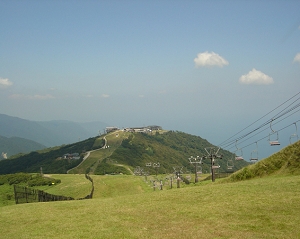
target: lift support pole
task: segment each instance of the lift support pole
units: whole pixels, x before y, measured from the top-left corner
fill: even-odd
[[[220,167],[219,165],[215,165],[215,159],[220,158],[218,159],[222,159],[222,155],[218,155],[218,153],[220,149],[220,148],[217,149],[213,147],[208,147],[210,148],[205,148],[206,153],[207,151],[207,156],[204,156],[204,158],[209,158],[211,161],[211,166],[212,182],[216,181],[215,180],[215,169],[219,168]]]

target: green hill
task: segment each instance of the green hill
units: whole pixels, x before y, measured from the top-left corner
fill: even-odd
[[[20,172],[35,173],[40,172],[42,166],[43,173],[66,173],[68,169],[72,168],[79,164],[83,159],[84,155],[86,151],[94,149],[101,146],[95,144],[97,140],[94,138],[89,138],[89,139],[82,141],[73,144],[65,145],[58,147],[44,149],[39,151],[35,151],[28,154],[20,155],[16,155],[8,159],[0,161],[0,174],[7,174]],[[64,157],[64,155],[69,154],[73,154],[78,153],[78,157],[74,158],[68,157],[69,156]]]
[[[185,172],[194,170],[193,165],[190,165],[188,158],[191,156],[202,156],[206,154],[204,148],[213,146],[212,144],[198,136],[195,136],[181,132],[167,131],[162,130],[152,134],[124,132],[120,130],[103,136],[91,138],[80,142],[60,147],[51,148],[41,151],[34,152],[7,160],[0,161],[0,174],[6,174],[20,172],[28,172],[35,173],[40,171],[41,166],[44,173],[66,173],[70,169],[69,173],[111,174],[121,173],[126,174],[131,174],[136,167],[141,167],[153,174],[156,170],[152,167],[146,168],[146,163],[161,163],[157,173],[170,173],[174,171],[174,167],[181,167]],[[227,172],[227,160],[233,158],[233,154],[228,151],[220,150],[219,153],[223,155],[223,159],[219,160],[220,172]],[[63,159],[63,155],[68,153],[79,153],[81,156],[79,160]],[[202,172],[209,173],[210,160],[203,160]],[[235,162],[234,171],[250,164],[244,161]],[[99,148],[100,150],[91,152],[88,158],[82,162],[86,152]],[[108,146],[105,149],[100,149],[103,146],[106,141]]]
[[[183,238],[231,238],[235,239],[244,238],[250,239],[289,238],[299,238],[300,208],[298,203],[300,195],[299,187],[300,181],[300,176],[267,177],[233,183],[219,184],[208,181],[194,186],[169,190],[144,191],[142,184],[147,185],[143,181],[143,177],[129,176],[108,176],[93,175],[95,186],[96,198],[89,200],[80,200],[44,203],[34,203],[22,204],[0,207],[0,226],[2,234],[7,238],[19,238],[21,233],[23,238],[31,239],[44,237],[49,238],[134,238],[157,239],[178,237]],[[135,184],[139,180],[140,188]],[[73,175],[79,177],[83,175]],[[107,197],[103,194],[107,193]]]
[[[170,238],[176,237],[185,238],[231,238],[235,239],[244,238],[254,239],[283,238],[299,238],[300,208],[298,203],[300,195],[299,142],[285,148],[279,152],[253,165],[248,166],[236,172],[228,179],[219,179],[214,183],[207,181],[186,185],[182,182],[180,188],[174,187],[170,189],[170,183],[164,184],[163,190],[153,190],[151,180],[145,181],[145,177],[126,175],[91,175],[93,179],[95,190],[93,199],[43,203],[33,203],[13,205],[0,207],[0,226],[2,234],[9,238],[18,238],[22,231],[22,238],[54,237],[59,238]],[[54,186],[44,186],[42,189],[50,193],[75,197],[80,197],[89,192],[91,185],[82,175],[64,175],[48,175],[56,179],[60,179],[61,183]],[[113,157],[114,153],[119,154],[113,148],[126,150],[127,146],[123,149],[117,144],[123,144],[121,137],[128,138],[130,144],[134,145],[142,139],[135,135],[130,138],[126,135],[111,134],[106,136],[111,145],[106,151],[109,157]],[[252,177],[244,177],[236,175],[248,175],[249,171]]]
[[[290,175],[291,174],[296,175],[300,175],[300,141],[288,146],[284,148],[280,151],[274,154],[267,158],[256,163],[257,164],[250,165],[232,174],[229,178],[225,180],[226,182],[231,181],[237,181],[254,178],[267,176],[277,174],[281,175],[284,174]]]

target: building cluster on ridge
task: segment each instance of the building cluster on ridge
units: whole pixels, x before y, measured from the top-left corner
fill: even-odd
[[[123,131],[130,132],[135,132],[148,133],[153,131],[154,130],[162,130],[162,127],[161,126],[153,125],[149,125],[151,126],[139,127],[128,127],[123,129]],[[117,127],[106,127],[106,130],[105,128],[106,133],[115,132],[113,131],[121,130]]]

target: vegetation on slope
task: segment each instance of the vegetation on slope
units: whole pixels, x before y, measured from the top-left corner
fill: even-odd
[[[198,136],[191,135],[181,132],[169,131],[161,134],[157,132],[155,135],[138,133],[132,134],[127,138],[123,140],[121,145],[105,160],[101,162],[95,172],[96,174],[113,173],[116,171],[109,171],[107,165],[115,163],[129,166],[132,168],[139,166],[145,168],[146,164],[151,162],[154,163],[160,162],[160,166],[157,173],[169,173],[174,171],[173,167],[183,167],[185,171],[194,171],[194,166],[190,164],[188,158],[191,156],[202,156],[207,155],[205,148],[214,146],[207,141]],[[225,172],[227,171],[227,160],[233,158],[233,154],[227,151],[221,149],[219,153],[223,155],[223,159],[218,160],[220,167],[220,171]],[[202,171],[205,172],[210,172],[210,161],[208,159],[203,160]],[[244,161],[235,162],[234,171],[249,164]],[[152,167],[147,168],[150,174],[156,174],[155,169]]]
[[[15,204],[13,184],[14,185],[19,185],[23,187],[32,187],[51,186],[59,184],[62,180],[49,177],[44,177],[39,174],[18,173],[14,174],[0,175],[0,206]]]
[[[289,174],[300,175],[300,141],[295,143],[286,147],[280,151],[263,160],[260,161],[252,165],[250,165],[238,171],[231,175],[228,179],[224,179],[224,181],[237,181],[254,178],[258,177],[262,177],[274,174]]]
[[[200,137],[191,135],[181,132],[167,131],[161,131],[153,134],[137,133],[131,133],[122,131],[118,131],[99,137],[92,138],[72,144],[59,147],[51,148],[36,152],[34,152],[7,160],[0,161],[0,174],[6,174],[20,172],[39,172],[41,167],[44,173],[65,173],[70,169],[69,173],[111,174],[121,173],[124,174],[131,174],[135,167],[144,167],[148,163],[161,163],[157,173],[169,173],[174,171],[173,167],[183,167],[184,171],[194,171],[194,167],[190,163],[188,159],[191,156],[202,156],[206,155],[204,148],[214,146],[206,140]],[[225,172],[227,169],[227,160],[233,158],[233,154],[228,151],[220,150],[219,153],[223,155],[223,159],[219,160],[220,171]],[[76,153],[81,155],[80,160],[72,160],[61,157],[67,153]],[[107,141],[107,148],[92,152],[90,156],[82,163],[85,152],[103,147]],[[210,164],[209,160],[203,160],[202,171],[208,173]],[[235,162],[234,171],[249,164],[244,161]],[[155,169],[151,167],[147,169],[150,174],[155,174]]]
[[[7,174],[21,172],[40,172],[41,166],[44,173],[66,173],[68,169],[72,168],[79,164],[82,160],[85,152],[99,147],[97,144],[94,148],[95,138],[90,138],[73,144],[65,145],[60,147],[50,148],[44,150],[33,152],[26,154],[10,159],[0,161],[0,174]],[[69,153],[80,153],[80,159],[75,160],[71,160],[67,158],[63,158],[63,155]]]

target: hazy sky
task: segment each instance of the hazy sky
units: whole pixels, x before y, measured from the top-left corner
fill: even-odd
[[[73,1],[69,0],[55,1],[28,1],[0,0],[0,113],[36,121],[55,120],[61,119],[80,122],[101,121],[120,127],[140,126],[156,124],[166,129],[182,131],[203,137],[215,144],[219,144],[273,109],[300,91],[300,1],[275,0],[267,1],[177,1],[166,0],[154,1]],[[298,113],[289,118],[281,127],[285,126],[300,118]],[[268,144],[266,139],[262,144]]]

